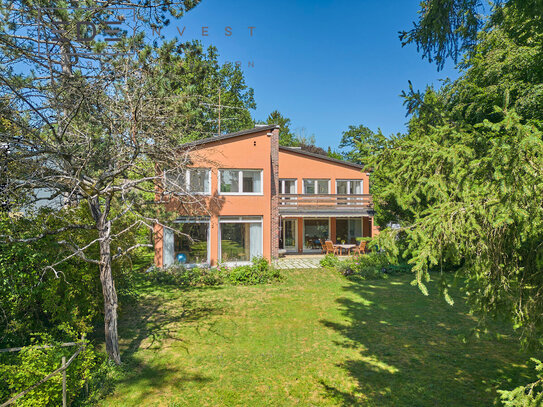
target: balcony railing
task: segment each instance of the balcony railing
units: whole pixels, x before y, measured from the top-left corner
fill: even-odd
[[[373,209],[373,203],[371,195],[367,194],[354,194],[350,195],[330,194],[279,194],[279,209],[282,210],[329,210],[333,209],[349,211],[354,211],[364,209]]]

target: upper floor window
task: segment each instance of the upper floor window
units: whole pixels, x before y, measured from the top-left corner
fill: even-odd
[[[166,171],[165,177],[166,177],[166,187],[173,192],[184,194],[188,193],[201,194],[210,194],[210,179],[211,173],[210,169],[200,168],[188,168],[175,173]]]
[[[225,169],[223,170],[219,170],[220,188],[220,193],[231,194],[262,194],[262,170],[243,170]]]
[[[363,180],[336,180],[336,194],[344,195],[361,194],[363,193]]]
[[[329,194],[329,187],[330,179],[303,179],[303,190],[304,194]]]
[[[297,180],[295,179],[280,179],[280,193],[283,194],[297,194]]]

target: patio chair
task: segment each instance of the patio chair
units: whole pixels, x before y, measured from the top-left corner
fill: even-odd
[[[323,239],[320,239],[321,251],[321,253],[326,253],[326,247],[325,243]]]
[[[332,253],[335,255],[339,254],[339,248],[334,246],[333,242],[331,240],[327,240],[326,242],[325,240],[325,246],[326,254]]]
[[[355,254],[357,253],[358,255],[365,254],[366,252],[367,241],[361,241],[359,245],[359,246],[356,247],[352,249],[354,255]]]

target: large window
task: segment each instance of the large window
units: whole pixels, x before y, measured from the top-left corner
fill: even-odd
[[[221,262],[241,262],[250,261],[252,258],[262,256],[262,217],[225,217],[220,219]]]
[[[362,180],[336,180],[336,193],[344,195],[359,194],[363,194]]]
[[[341,219],[339,217],[336,221],[336,235],[337,243],[358,244],[357,238],[361,237],[363,236],[362,229],[362,218],[357,218]]]
[[[208,263],[209,261],[208,243],[209,229],[209,219],[204,220],[191,218],[176,221],[176,225],[171,229],[164,228],[163,253],[164,256],[163,261],[165,266],[173,264],[192,265]]]
[[[329,187],[330,179],[303,179],[303,186],[304,194],[329,194]]]
[[[210,169],[200,168],[191,168],[176,172],[166,171],[165,175],[166,181],[166,187],[169,192],[184,194],[190,193],[195,194],[210,194],[210,177],[211,173]]]
[[[329,229],[329,219],[304,219],[304,249],[316,249],[320,250],[321,246],[321,241],[327,240],[330,236]]]
[[[262,194],[262,170],[236,170],[226,169],[224,170],[219,170],[220,186],[220,192],[224,194]]]

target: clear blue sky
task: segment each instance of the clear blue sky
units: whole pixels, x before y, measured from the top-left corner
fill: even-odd
[[[416,88],[422,89],[428,84],[439,86],[439,79],[458,77],[452,61],[448,61],[444,70],[438,72],[435,66],[422,59],[415,46],[402,47],[398,37],[398,31],[410,28],[417,15],[419,0],[389,0],[373,1],[355,0],[303,1],[281,0],[203,0],[196,8],[162,32],[167,38],[176,36],[185,40],[198,39],[205,45],[212,44],[218,47],[221,61],[241,61],[248,86],[254,88],[257,108],[252,114],[255,119],[265,119],[274,108],[291,119],[293,130],[305,128],[307,135],[314,134],[318,145],[335,147],[339,143],[342,133],[350,125],[364,124],[374,130],[380,127],[385,135],[405,131],[405,109],[399,96],[411,80]],[[233,27],[231,37],[225,35],[225,26]],[[208,36],[202,37],[202,26],[207,27]],[[251,36],[249,26],[255,27]],[[178,34],[185,28],[182,38]],[[255,67],[248,66],[251,61]]]

